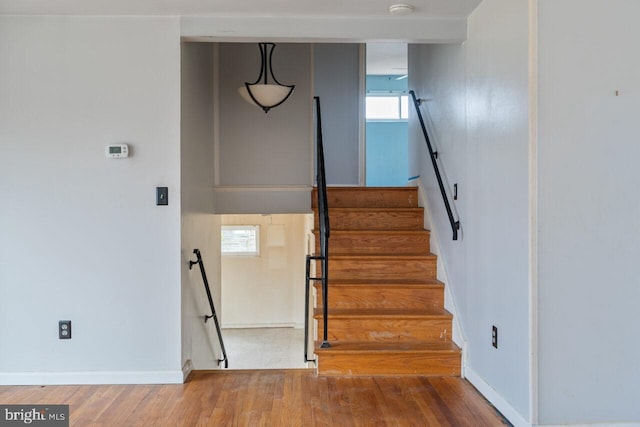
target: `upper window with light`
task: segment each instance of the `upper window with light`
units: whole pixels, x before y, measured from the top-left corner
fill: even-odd
[[[408,121],[408,96],[401,93],[395,93],[393,94],[376,95],[368,94],[366,97],[366,121]]]

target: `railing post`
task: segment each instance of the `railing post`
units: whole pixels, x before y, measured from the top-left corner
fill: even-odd
[[[324,161],[324,155],[320,98],[316,96],[314,99],[316,103],[317,130],[316,134],[317,140],[317,180],[318,212],[320,232],[322,277],[323,313],[323,339],[320,348],[329,348],[331,345],[328,340],[328,264],[329,260],[328,255],[328,241],[330,233],[329,218],[327,202],[326,183],[326,177]]]

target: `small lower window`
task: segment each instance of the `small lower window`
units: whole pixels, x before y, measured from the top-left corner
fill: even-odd
[[[259,256],[259,225],[224,225],[221,230],[221,249],[222,255],[249,256]]]

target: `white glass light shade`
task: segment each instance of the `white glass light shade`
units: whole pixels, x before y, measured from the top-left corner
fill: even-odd
[[[293,90],[293,87],[284,86],[275,84],[250,84],[252,94],[258,104],[252,98],[248,91],[246,86],[241,86],[238,91],[242,98],[248,102],[261,108],[271,108],[280,104],[288,97]]]

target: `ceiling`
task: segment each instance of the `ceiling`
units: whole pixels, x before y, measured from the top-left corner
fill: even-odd
[[[408,47],[406,43],[366,43],[366,73],[369,75],[402,75],[407,73],[408,63]]]
[[[406,1],[382,0],[205,0],[0,0],[0,14],[9,15],[15,14],[34,15],[170,15],[197,16],[246,16],[280,18],[285,17],[309,17],[364,18],[388,17],[388,6],[397,3],[404,3],[414,6],[413,18],[466,18],[482,0],[410,0]],[[392,17],[397,20],[405,17]]]

